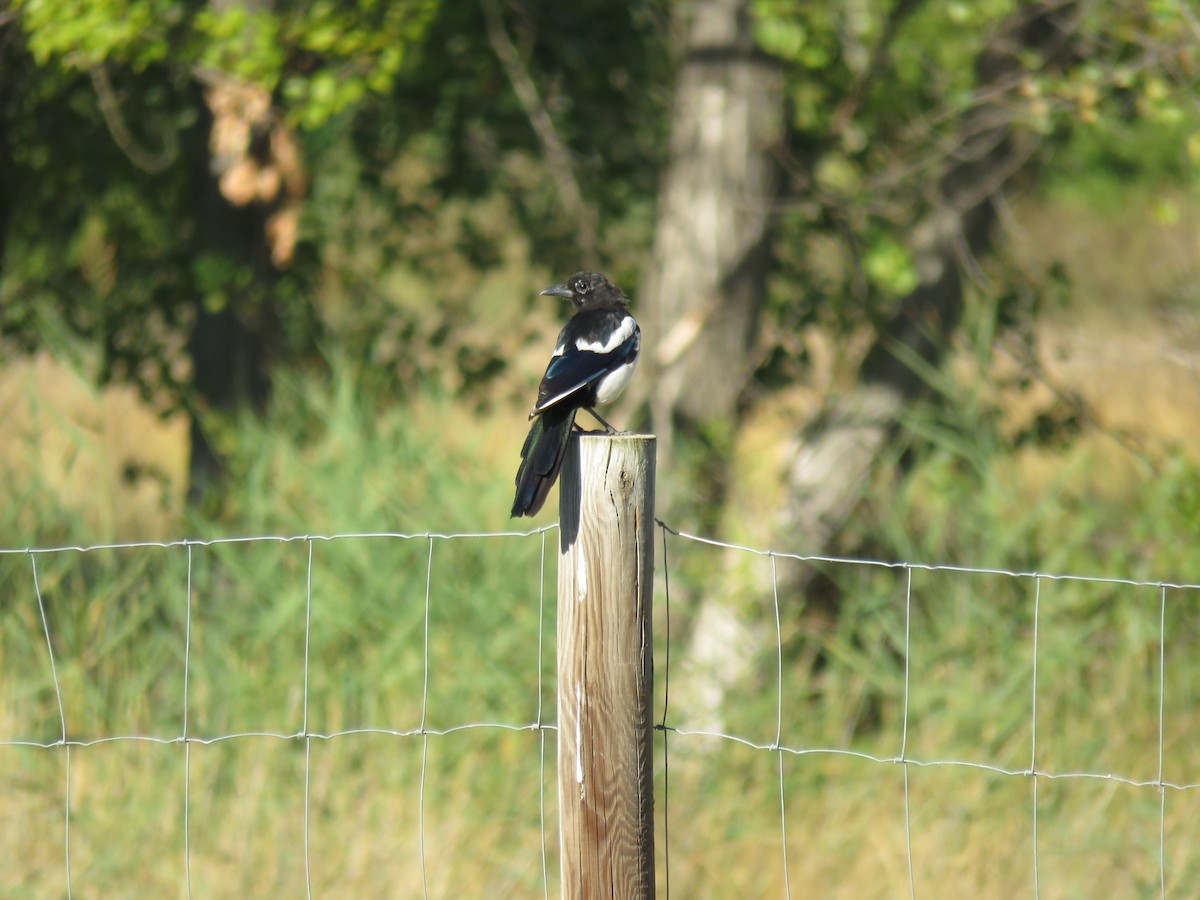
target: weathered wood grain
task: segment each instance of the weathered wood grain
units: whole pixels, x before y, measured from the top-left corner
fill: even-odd
[[[572,439],[560,476],[560,553],[558,579],[558,755],[562,896],[572,898],[652,898],[655,892],[653,835],[652,730],[653,657],[651,636],[655,438],[647,435],[587,436]]]

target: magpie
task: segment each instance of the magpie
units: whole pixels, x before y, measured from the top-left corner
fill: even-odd
[[[587,409],[610,435],[616,431],[593,409],[598,404],[611,402],[626,388],[637,362],[641,340],[639,325],[628,310],[628,296],[601,274],[581,271],[565,281],[539,293],[569,299],[576,310],[561,331],[539,387],[537,401],[528,417],[534,420],[524,444],[516,480],[516,491],[511,516],[536,516],[558,476],[578,410]]]

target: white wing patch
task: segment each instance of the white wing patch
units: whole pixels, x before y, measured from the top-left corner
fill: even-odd
[[[575,344],[577,349],[581,351],[599,353],[610,353],[631,337],[637,327],[635,320],[632,316],[627,315],[621,322],[619,326],[609,337],[607,341],[603,343],[589,341],[584,338],[577,338]]]
[[[604,377],[597,387],[597,404],[608,404],[617,398],[624,390],[631,379],[637,360],[636,356],[632,361],[628,362]]]

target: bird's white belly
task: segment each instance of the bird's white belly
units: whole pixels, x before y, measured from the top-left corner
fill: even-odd
[[[612,402],[624,391],[630,380],[637,362],[637,357],[608,374],[598,384],[596,394],[597,404],[605,404]]]

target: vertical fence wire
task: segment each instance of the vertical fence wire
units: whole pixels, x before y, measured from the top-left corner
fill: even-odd
[[[1159,867],[1160,897],[1165,900],[1167,894],[1166,883],[1166,825],[1165,821],[1166,797],[1164,781],[1165,687],[1166,596],[1166,586],[1161,586],[1159,606],[1159,641],[1158,652],[1159,660],[1158,683],[1158,745],[1157,786],[1160,800],[1159,821]]]
[[[191,900],[192,892],[190,830],[190,756],[189,725],[190,657],[191,653],[192,609],[193,547],[190,543],[186,545],[185,633],[183,687],[182,739],[184,752],[184,774],[183,829],[185,884],[186,896]]]
[[[304,796],[303,841],[306,897],[311,900],[312,892],[311,858],[310,853],[310,827],[311,809],[310,796],[312,740],[309,730],[309,690],[312,602],[313,542],[311,537],[306,537],[307,552],[305,593],[305,624],[303,678],[303,711],[301,733],[305,748],[304,771]]]
[[[781,842],[785,896],[790,900],[791,890],[788,856],[786,802],[783,753],[780,748],[782,739],[783,683],[783,643],[779,597],[777,564],[775,556],[772,552],[769,556],[771,572],[772,594],[776,636],[776,730],[774,744],[778,765]]]
[[[420,733],[422,740],[418,820],[419,842],[419,854],[423,897],[428,900],[429,894],[426,853],[425,816],[425,802],[428,756],[429,734],[427,728],[428,701],[430,674],[430,606],[433,560],[434,539],[431,535],[428,539],[428,550],[424,602],[423,651],[423,682]]]
[[[71,853],[70,845],[71,823],[71,749],[68,739],[65,718],[65,708],[59,680],[45,603],[39,580],[36,555],[29,553],[32,576],[44,637],[46,643],[56,700],[60,719],[61,733],[60,745],[65,748],[65,768],[64,831],[64,860],[68,900],[73,896]]]
[[[666,900],[670,899],[670,863],[669,796],[668,711],[670,695],[671,651],[671,613],[670,568],[668,561],[668,530],[664,523],[658,521],[662,536],[662,559],[664,586],[664,641],[663,706],[660,730],[663,742],[663,819],[664,891]]]
[[[65,755],[66,779],[64,809],[64,853],[66,870],[67,892],[68,900],[73,897],[73,886],[71,852],[71,809],[72,785],[71,745],[65,744]]]
[[[1037,739],[1039,648],[1040,620],[1040,599],[1042,579],[1040,576],[1034,578],[1034,601],[1032,635],[1031,721],[1030,735],[1030,757],[1029,772],[1032,784],[1032,856],[1034,895],[1035,900],[1040,898],[1039,844],[1038,839],[1038,799],[1039,781],[1037,769]]]
[[[904,669],[902,727],[902,739],[899,757],[903,770],[904,815],[905,843],[909,893],[911,900],[916,899],[915,878],[912,844],[911,813],[911,804],[909,778],[909,762],[907,756],[907,744],[909,721],[911,662],[911,635],[913,567],[905,566],[906,579],[905,596]]]
[[[535,718],[535,724],[539,737],[539,816],[540,850],[543,892],[544,900],[549,899],[549,877],[546,823],[545,791],[546,771],[545,755],[547,730],[543,721],[545,677],[543,672],[544,658],[545,588],[547,532],[543,530],[541,534],[539,564],[538,595],[537,666],[537,704]]]
[[[31,563],[33,583],[48,654],[61,728],[61,742],[65,745],[67,741],[67,729],[65,719],[65,710],[52,643],[44,597],[41,590],[38,572],[36,555],[29,553]]]

